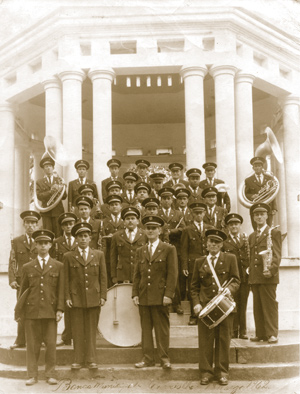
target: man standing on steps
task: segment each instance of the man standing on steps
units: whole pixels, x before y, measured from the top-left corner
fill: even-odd
[[[137,249],[136,262],[134,273],[132,296],[134,304],[139,307],[142,332],[142,347],[143,357],[142,361],[135,364],[135,368],[143,368],[155,365],[153,337],[152,332],[154,327],[158,354],[162,368],[166,370],[171,369],[169,354],[170,327],[168,305],[172,304],[172,298],[174,297],[177,280],[177,261],[176,250],[174,246],[160,241],[159,236],[161,229],[164,223],[163,219],[158,216],[145,216],[142,220],[142,224],[145,225],[145,232],[148,240],[148,244]]]

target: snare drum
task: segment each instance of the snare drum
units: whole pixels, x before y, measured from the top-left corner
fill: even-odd
[[[134,305],[132,299],[132,284],[128,283],[117,284],[110,288],[107,293],[107,300],[105,304],[101,309],[100,317],[98,325],[98,329],[106,340],[114,345],[122,347],[135,346],[141,342],[141,328],[139,312],[139,308]]]
[[[199,317],[206,326],[211,329],[215,327],[220,323],[235,309],[236,303],[225,295],[221,293],[213,298],[200,312]]]

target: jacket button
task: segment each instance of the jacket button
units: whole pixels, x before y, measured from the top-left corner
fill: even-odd
[[[148,276],[148,280],[149,279],[152,277]]]
[[[215,290],[212,290],[212,292],[215,292]]]
[[[42,286],[43,286],[43,283],[39,284]]]
[[[88,274],[85,274],[85,276],[88,276]]]
[[[84,268],[87,269],[87,267]]]
[[[43,279],[43,276],[40,278]]]
[[[88,290],[88,288],[85,289]]]
[[[41,290],[40,293],[43,293],[43,290]]]
[[[148,283],[148,286],[150,286],[150,283]]]

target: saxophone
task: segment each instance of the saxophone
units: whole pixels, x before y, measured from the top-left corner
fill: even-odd
[[[262,256],[263,264],[263,272],[268,272],[271,266],[273,256],[272,245],[273,247],[272,237],[271,233],[273,229],[274,229],[280,226],[279,225],[275,225],[277,226],[270,227],[268,232],[267,241],[267,249],[258,253]]]

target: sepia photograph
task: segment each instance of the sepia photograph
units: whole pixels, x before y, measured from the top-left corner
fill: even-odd
[[[300,0],[0,0],[0,231],[1,237],[0,260],[0,394],[33,393],[113,393],[300,394]]]

